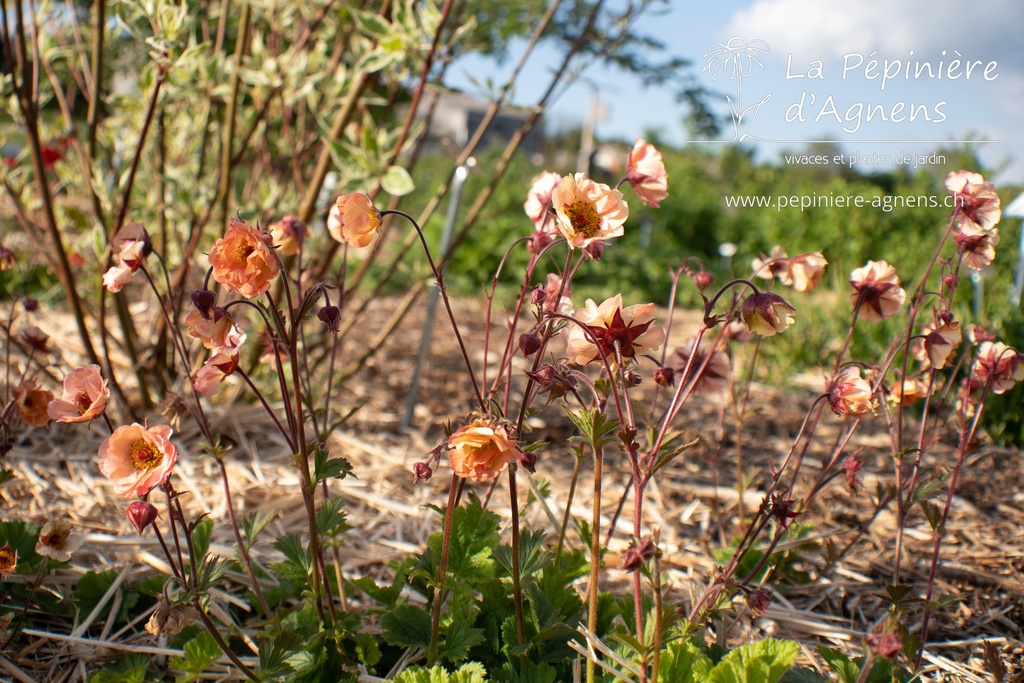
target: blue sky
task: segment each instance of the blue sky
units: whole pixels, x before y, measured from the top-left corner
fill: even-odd
[[[1024,55],[1017,46],[1024,44],[1024,1],[1011,0],[848,0],[844,4],[818,0],[738,0],[714,3],[674,0],[639,21],[636,28],[666,42],[671,53],[691,60],[700,83],[722,95],[716,110],[728,116],[727,95],[736,101],[738,78],[725,72],[719,61],[715,79],[705,70],[705,52],[716,43],[733,46],[767,46],[768,54],[758,53],[764,66],[752,64],[743,80],[743,117],[736,128],[727,123],[725,138],[747,134],[744,144],[755,146],[761,158],[778,160],[783,152],[802,149],[803,141],[825,139],[841,143],[843,152],[870,167],[928,155],[950,141],[969,141],[1000,182],[1024,182]],[[632,138],[658,128],[667,139],[681,144],[687,137],[681,120],[686,111],[665,91],[643,89],[633,77],[594,66],[584,73],[584,80],[563,94],[548,117],[549,126],[566,127],[581,122],[594,84],[607,115],[597,126],[598,136]],[[531,57],[514,99],[520,105],[534,102],[547,82],[546,71],[556,59],[553,51],[543,50]],[[508,71],[483,62],[456,63],[449,83],[472,90],[467,74],[499,80]],[[892,77],[883,80],[886,67]]]

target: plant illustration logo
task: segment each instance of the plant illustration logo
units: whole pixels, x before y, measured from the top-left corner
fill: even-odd
[[[760,108],[772,98],[770,93],[758,102],[744,107],[743,79],[750,75],[755,64],[764,70],[762,57],[770,54],[770,47],[764,40],[756,39],[747,41],[742,36],[734,36],[727,43],[715,42],[704,54],[705,62],[701,72],[707,72],[713,80],[717,81],[719,75],[736,82],[736,99],[726,96],[730,109],[734,133],[731,141],[741,141],[750,137],[749,132],[755,121]]]

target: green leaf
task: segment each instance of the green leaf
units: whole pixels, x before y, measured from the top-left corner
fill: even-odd
[[[777,683],[793,665],[800,652],[799,644],[794,641],[789,641],[766,638],[766,639],[739,647],[730,652],[709,672],[708,683]]]
[[[397,166],[390,166],[381,178],[380,181],[382,189],[395,197],[403,196],[412,192],[415,188],[415,184],[411,176],[404,168]]]
[[[381,616],[381,625],[384,639],[390,644],[401,647],[415,647],[426,648],[430,645],[431,625],[431,616],[424,609],[408,604],[401,604],[387,611]]]
[[[312,572],[312,564],[308,550],[303,545],[302,540],[295,532],[281,537],[274,543],[274,547],[285,555],[287,561],[271,564],[270,569],[278,578],[300,581],[306,581]]]
[[[213,528],[213,521],[205,517],[191,524],[190,534],[197,559],[201,560],[206,557],[210,544]]]
[[[314,450],[314,472],[313,476],[316,483],[330,478],[343,479],[351,475],[353,469],[351,463],[346,459],[341,457],[335,458],[329,458],[329,450],[318,448]]]
[[[320,508],[316,513],[316,526],[319,533],[326,539],[334,539],[352,528],[346,521],[347,515],[343,509],[344,501],[340,498],[332,498],[324,501]]]
[[[81,619],[89,615],[98,604],[119,574],[114,570],[108,570],[103,572],[87,572],[78,582],[74,591],[74,602]]]
[[[428,669],[414,666],[405,670],[394,679],[394,683],[487,683],[486,671],[480,663],[473,662],[462,665],[457,671],[450,674],[442,667],[438,666]]]
[[[860,665],[863,661],[863,657],[860,658],[860,663],[853,661],[847,656],[839,650],[820,646],[816,649],[818,653],[830,668],[838,676],[838,683],[856,683],[861,667]]]
[[[577,427],[584,438],[595,448],[603,446],[614,441],[614,437],[609,437],[608,434],[618,429],[619,423],[598,410],[585,408],[575,412],[566,408],[567,414]]]
[[[204,631],[184,645],[184,657],[171,657],[170,662],[171,668],[185,673],[176,678],[176,683],[189,683],[206,670],[222,653],[216,642],[210,634]]]
[[[808,669],[799,668],[797,669],[792,669],[785,674],[780,681],[780,683],[829,683],[829,679],[818,673]]]
[[[711,668],[712,662],[710,658],[689,641],[680,641],[669,644],[662,653],[658,679],[658,683],[703,683],[707,678],[708,672]]]
[[[382,656],[377,638],[373,635],[368,633],[361,633],[358,639],[356,647],[356,652],[358,660],[368,668],[372,670],[380,660]]]
[[[911,502],[921,502],[932,499],[945,489],[945,483],[942,477],[938,477],[922,482],[913,492],[911,496]]]
[[[133,654],[125,656],[115,663],[106,666],[92,675],[89,679],[89,683],[143,683],[151,659],[146,654]]]
[[[484,631],[478,628],[474,628],[470,622],[459,620],[450,623],[444,638],[443,647],[444,656],[450,661],[457,663],[466,659],[469,655],[470,649],[484,640]],[[429,643],[429,627],[428,629],[428,645]]]

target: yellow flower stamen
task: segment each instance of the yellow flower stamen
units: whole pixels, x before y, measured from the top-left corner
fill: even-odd
[[[131,445],[128,456],[129,461],[136,470],[144,472],[155,468],[161,461],[162,457],[158,450],[145,440],[138,440]]]
[[[600,229],[600,220],[596,210],[592,203],[584,200],[578,200],[566,206],[564,210],[569,219],[574,231],[575,232],[589,238],[597,234]]]

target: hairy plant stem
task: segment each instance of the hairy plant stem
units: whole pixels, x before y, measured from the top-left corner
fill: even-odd
[[[211,636],[228,659],[251,681],[258,681],[262,680],[253,673],[230,648],[227,642],[224,640],[215,624],[206,613],[200,600],[199,597],[195,597],[192,603]]]
[[[427,666],[433,666],[436,662],[441,610],[443,601],[451,539],[453,516],[457,501],[457,497],[461,478],[453,474],[450,485],[448,501],[445,512],[442,536],[441,556],[439,560],[438,574],[436,578],[437,584],[434,591],[431,622],[431,632],[427,655]]]
[[[596,635],[597,631],[598,602],[601,559],[600,521],[601,509],[601,497],[603,473],[603,448],[592,444],[594,456],[594,473],[592,515],[591,524],[592,528],[591,547],[591,559],[590,576],[588,590],[588,616],[587,627],[590,632]],[[596,683],[596,662],[588,656],[586,678],[587,683]]]
[[[523,610],[523,597],[521,585],[520,546],[520,526],[516,479],[517,468],[514,462],[508,465],[510,503],[511,509],[511,548],[513,595],[514,607],[516,623],[517,641],[521,649],[526,643],[525,629],[525,620]]]

